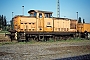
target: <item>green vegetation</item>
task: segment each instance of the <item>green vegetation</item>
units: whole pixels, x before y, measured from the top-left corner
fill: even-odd
[[[10,30],[11,26],[10,27],[9,20],[8,22],[6,16],[2,15],[0,15],[0,31],[6,31]]]
[[[13,42],[0,42],[0,46],[4,45],[15,44],[17,43]]]
[[[78,23],[82,23],[81,18],[80,16],[78,22]]]
[[[85,19],[83,19],[83,23],[85,23]]]
[[[83,22],[82,21],[80,16],[78,22],[79,23],[84,23],[85,23],[85,19],[83,19]]]
[[[31,44],[38,43],[36,41],[32,40],[28,42],[18,42],[18,44]]]
[[[65,40],[57,40],[57,41],[50,39],[49,41],[41,42],[42,41],[39,42],[32,40],[29,42],[0,42],[0,46],[3,45],[10,45],[13,44],[11,45],[20,44],[42,44],[46,43],[44,44],[49,43],[69,43],[80,42],[84,42],[89,41],[90,43],[90,40],[83,40],[79,38],[75,38],[77,39]]]
[[[6,30],[7,23],[6,18],[6,16],[0,15],[0,30]]]
[[[0,31],[0,33],[10,33],[7,31]]]

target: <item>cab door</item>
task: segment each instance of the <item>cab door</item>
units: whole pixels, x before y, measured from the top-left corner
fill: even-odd
[[[38,24],[39,31],[42,31],[43,33],[44,29],[44,14],[43,13],[39,13]]]

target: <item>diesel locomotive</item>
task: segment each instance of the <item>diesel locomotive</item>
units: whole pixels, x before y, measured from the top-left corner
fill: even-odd
[[[13,26],[12,30],[8,31],[12,34],[10,34],[11,39],[16,39],[17,41],[21,41],[23,40],[28,41],[32,39],[38,41],[42,40],[46,41],[50,39],[50,38],[55,40],[60,39],[58,40],[67,39],[78,37],[83,38],[89,38],[90,33],[89,35],[90,29],[90,24],[88,23],[77,23],[79,22],[75,19],[63,18],[54,17],[52,16],[53,12],[47,11],[35,10],[31,10],[29,11],[28,12],[29,16],[18,15],[14,17],[13,16],[12,22],[13,20],[13,25],[11,26]]]

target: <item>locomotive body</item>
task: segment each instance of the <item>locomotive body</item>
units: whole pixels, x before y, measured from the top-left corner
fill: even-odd
[[[36,41],[43,40],[48,40],[50,38],[55,39],[53,40],[58,39],[63,39],[61,38],[68,39],[70,37],[75,37],[78,30],[80,33],[80,30],[79,25],[82,25],[80,24],[78,24],[77,20],[70,19],[66,18],[62,18],[52,17],[52,13],[54,12],[45,11],[35,10],[31,10],[27,12],[31,15],[29,16],[25,16],[19,15],[14,17],[13,20],[13,27],[14,25],[13,30],[15,30],[15,32],[10,34],[14,34],[15,36],[14,38],[19,41],[20,40],[27,40],[27,41],[31,39],[38,40]],[[84,23],[83,26],[85,29],[84,25],[86,26]],[[84,28],[83,31],[84,33]],[[88,26],[87,28],[89,28]],[[88,31],[90,31],[89,29]],[[10,32],[12,32],[11,30]]]
[[[88,31],[86,32],[90,33],[90,23],[78,23],[77,26],[78,28],[76,29],[80,32],[83,32]]]

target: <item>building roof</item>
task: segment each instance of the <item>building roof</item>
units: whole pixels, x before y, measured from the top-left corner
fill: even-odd
[[[67,19],[69,18],[64,18],[54,17],[52,18],[59,19]]]
[[[21,15],[17,15],[13,18],[22,17],[27,17],[25,18],[35,17],[33,16],[25,16]]]
[[[78,21],[75,19],[65,18],[53,17],[55,19],[60,19],[67,20]]]
[[[54,13],[50,11],[46,11],[38,10],[31,10],[29,11],[28,12],[28,13],[33,12],[37,12],[48,13]]]

